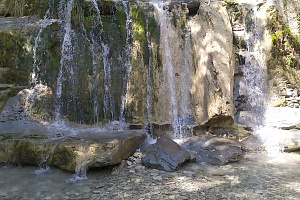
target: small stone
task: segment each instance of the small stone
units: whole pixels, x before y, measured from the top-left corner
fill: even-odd
[[[153,176],[152,178],[153,180],[162,181],[164,179],[160,176]]]
[[[140,183],[142,181],[140,179],[136,179],[135,182],[136,183]]]
[[[99,183],[95,188],[97,189],[102,188],[106,186],[104,183]]]
[[[135,170],[129,170],[129,173],[136,173]]]
[[[141,171],[145,169],[145,166],[139,165],[138,165],[134,168],[138,171]]]
[[[135,152],[133,155],[133,157],[138,158],[139,158],[143,155],[142,154],[141,152]]]
[[[167,198],[171,199],[175,199],[177,197],[175,195],[171,195]]]
[[[127,161],[127,165],[130,166],[133,164],[131,161]]]

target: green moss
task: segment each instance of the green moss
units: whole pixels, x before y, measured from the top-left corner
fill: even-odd
[[[148,28],[150,35],[150,36],[153,41],[158,43],[160,39],[160,31],[156,21],[154,18],[155,17],[149,17],[148,20]]]
[[[76,165],[76,155],[74,151],[71,147],[61,146],[59,146],[55,148],[54,152],[50,156],[48,163],[50,166],[59,167],[62,169],[73,171],[75,171]]]
[[[48,1],[38,0],[6,0],[5,5],[6,16],[10,16],[19,17],[24,16],[35,15],[41,18],[45,13],[48,7]],[[54,0],[57,1],[59,0]]]
[[[143,44],[145,44],[147,41],[145,28],[146,26],[145,14],[138,8],[134,6],[133,6],[132,10],[133,28],[134,33],[133,34],[133,40],[137,40]]]
[[[27,85],[28,81],[29,72],[30,68],[27,66],[31,66],[32,60],[32,56],[29,51],[25,48],[28,42],[25,38],[25,35],[15,32],[8,32],[0,31],[0,68],[8,68],[8,71],[4,75],[0,82],[5,83],[23,85]]]
[[[13,136],[11,135],[5,134],[1,134],[0,137],[0,141],[8,140],[13,138]]]
[[[34,143],[28,141],[24,141],[20,140],[21,141],[16,141],[14,142],[12,152],[13,150],[12,159],[13,163],[25,165],[34,165],[38,164],[38,161],[37,156],[35,151],[35,147]]]
[[[126,27],[126,14],[123,8],[124,7],[119,6],[115,13],[116,23],[118,27],[118,30],[120,35],[121,41],[121,45],[124,46],[125,46],[126,40],[126,36],[127,32]]]

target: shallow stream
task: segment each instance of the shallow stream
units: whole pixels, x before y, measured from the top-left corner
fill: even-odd
[[[166,172],[145,168],[138,163],[125,166],[117,174],[109,170],[105,170],[88,172],[88,179],[71,183],[67,183],[72,178],[72,174],[54,169],[38,175],[35,172],[36,168],[32,167],[10,167],[4,166],[0,167],[0,198],[4,200],[18,199],[23,200],[52,199],[54,200],[63,199],[135,199],[139,200],[146,199],[296,199],[300,199],[300,155],[296,154],[279,154],[276,156],[271,156],[264,152],[257,153],[247,153],[244,158],[238,163],[234,163],[219,167],[215,166],[202,166],[191,163],[185,165],[179,171],[173,172]]]

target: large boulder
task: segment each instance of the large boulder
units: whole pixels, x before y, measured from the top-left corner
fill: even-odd
[[[207,135],[195,136],[188,139],[181,145],[188,150],[196,159],[196,163],[204,163],[214,165],[223,165],[230,162],[234,162],[239,161],[243,153],[243,145],[239,142],[231,139],[212,136]]]
[[[145,134],[141,131],[106,131],[108,132],[91,133],[85,132],[79,133],[73,136],[67,136],[60,138],[54,135],[50,136],[42,133],[26,134],[0,133],[0,163],[5,164],[32,165],[40,166],[45,165],[52,166],[73,172],[77,171],[83,167],[87,168],[115,165],[126,159],[135,152],[139,145],[145,137]]]
[[[180,147],[178,144],[168,137],[167,136],[163,136],[159,138],[158,137],[156,144],[155,144],[151,146],[147,149],[144,157],[142,157],[142,164],[150,168],[156,168],[162,170],[169,171],[173,171],[179,168],[184,162],[188,161],[190,157],[189,152]]]

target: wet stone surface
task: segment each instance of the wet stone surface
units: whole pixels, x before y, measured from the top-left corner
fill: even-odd
[[[269,199],[300,199],[300,155],[296,154],[285,154],[275,157],[270,157],[265,153],[248,153],[243,160],[238,163],[234,163],[223,166],[203,166],[192,163],[187,164],[175,172],[167,172],[146,168],[140,164],[139,153],[122,163],[123,167],[117,167],[113,170],[90,171],[87,175],[89,179],[67,184],[66,180],[72,178],[72,175],[58,170],[53,169],[43,174],[37,175],[34,172],[35,168],[29,167],[0,167],[0,198],[4,200],[13,199],[27,200],[42,199],[79,199],[103,200],[108,199],[114,200],[123,199],[145,200],[178,199]]]

